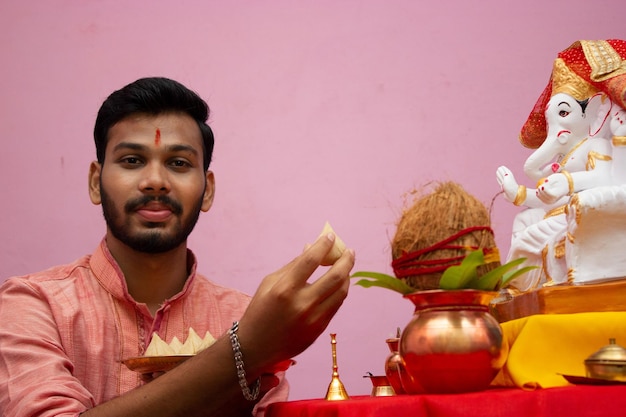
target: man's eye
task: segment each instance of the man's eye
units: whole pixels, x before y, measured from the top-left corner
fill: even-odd
[[[128,165],[136,165],[141,163],[141,161],[139,158],[135,157],[126,157],[121,159],[121,162]]]
[[[173,160],[171,163],[171,165],[177,168],[191,167],[190,166],[192,165],[190,163],[184,160]]]
[[[178,167],[186,167],[191,166],[191,164],[183,159],[176,159],[172,161],[172,165],[174,165]]]

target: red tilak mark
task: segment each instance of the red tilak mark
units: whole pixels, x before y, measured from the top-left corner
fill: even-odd
[[[161,133],[159,128],[157,128],[155,134],[155,138],[154,142],[156,146],[159,146],[161,142]]]

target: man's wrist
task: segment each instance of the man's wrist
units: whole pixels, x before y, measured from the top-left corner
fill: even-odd
[[[260,391],[260,378],[257,378],[251,387],[248,386],[242,353],[241,352],[241,346],[237,335],[239,324],[236,320],[228,332],[234,356],[236,370],[239,384],[241,388],[244,398],[249,401],[254,401],[258,398]]]

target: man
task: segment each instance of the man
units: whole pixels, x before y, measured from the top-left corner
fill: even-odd
[[[323,236],[287,265],[265,278],[252,299],[238,292],[217,285],[196,273],[196,259],[185,243],[201,212],[210,210],[216,183],[209,166],[213,149],[213,135],[207,123],[208,108],[205,102],[181,84],[165,78],[139,79],[109,96],[99,111],[94,130],[97,158],[89,169],[89,192],[92,203],[101,205],[107,225],[106,236],[94,253],[73,263],[30,275],[8,279],[0,288],[0,414],[6,417],[41,416],[232,416],[262,414],[267,403],[286,399],[287,387],[280,365],[305,349],[322,333],[348,293],[350,271],[354,263],[354,252],[350,249],[315,282],[306,282],[333,246],[334,234]],[[143,355],[153,333],[170,342],[174,336],[184,341],[191,327],[202,337],[207,330],[218,339],[213,345],[157,378],[139,375],[122,364],[124,359]]]

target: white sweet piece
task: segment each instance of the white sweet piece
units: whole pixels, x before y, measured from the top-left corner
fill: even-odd
[[[193,355],[210,346],[217,340],[207,331],[204,338],[200,338],[196,331],[190,327],[188,336],[184,343],[183,343],[175,336],[169,344],[162,340],[158,334],[154,333],[151,341],[144,355],[145,356],[160,356],[183,355]]]
[[[173,337],[172,342],[169,343],[169,347],[171,348],[173,352],[178,353],[182,351],[184,345],[183,344],[175,335],[174,338]]]
[[[335,236],[335,240],[333,246],[329,252],[324,258],[320,264],[326,266],[332,265],[338,260],[346,249],[346,245],[336,233],[331,226],[327,220],[320,235],[321,236],[325,236],[332,232]]]
[[[151,341],[144,355],[145,356],[167,356],[175,354],[174,350],[166,342],[162,340],[158,334],[154,333]]]
[[[216,340],[211,334],[209,331],[207,331],[198,349],[198,352],[207,348],[213,344]]]
[[[199,348],[202,343],[202,340],[197,334],[193,328],[189,328],[189,333],[185,342],[181,347],[180,354],[194,354],[198,352]]]

